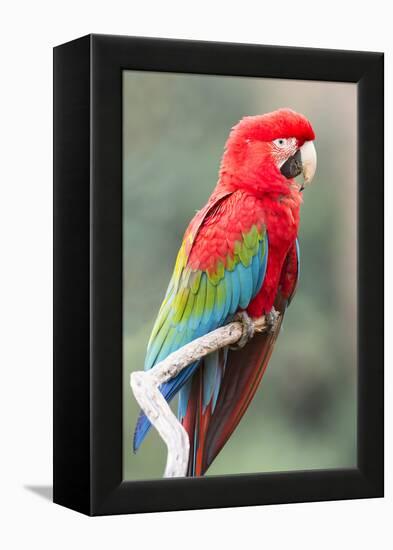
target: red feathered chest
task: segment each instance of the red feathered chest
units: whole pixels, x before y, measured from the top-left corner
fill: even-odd
[[[297,274],[297,261],[295,244],[298,232],[300,216],[300,205],[303,197],[295,185],[289,194],[284,196],[266,196],[260,200],[269,240],[269,251],[267,269],[264,282],[260,291],[251,303],[247,309],[251,316],[258,317],[272,309],[280,283],[285,280],[286,291],[289,295],[296,284]]]

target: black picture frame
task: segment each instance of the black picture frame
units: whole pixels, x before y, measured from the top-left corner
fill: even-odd
[[[89,515],[113,514],[376,497],[383,497],[383,432],[384,426],[383,397],[383,53],[377,53],[96,35],[89,35],[54,48],[54,502]],[[358,464],[357,468],[196,478],[167,479],[143,481],[123,481],[122,473],[122,74],[123,69],[346,82],[358,83]]]

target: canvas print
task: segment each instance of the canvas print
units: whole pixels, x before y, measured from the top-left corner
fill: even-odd
[[[125,480],[154,479],[164,476],[199,476],[354,467],[356,463],[356,122],[356,85],[342,83],[123,71],[123,473]]]

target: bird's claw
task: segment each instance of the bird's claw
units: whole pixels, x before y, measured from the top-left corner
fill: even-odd
[[[255,327],[254,323],[250,317],[245,311],[241,311],[236,314],[233,320],[242,323],[242,334],[240,338],[234,345],[230,346],[230,349],[234,350],[238,350],[243,348],[253,337],[255,333]]]
[[[267,327],[267,332],[271,334],[275,331],[276,325],[280,314],[279,313],[273,306],[271,310],[269,313],[265,314],[265,318]]]

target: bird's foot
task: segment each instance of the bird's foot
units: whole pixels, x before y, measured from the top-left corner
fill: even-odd
[[[247,313],[246,311],[241,311],[236,314],[233,320],[242,323],[242,334],[240,338],[234,345],[230,346],[230,349],[234,350],[238,350],[243,348],[253,337],[255,333],[255,326],[253,321]]]
[[[275,331],[277,322],[280,315],[278,311],[273,307],[269,313],[265,314],[265,317],[267,328],[266,332],[271,334]]]

